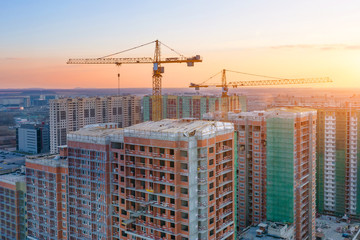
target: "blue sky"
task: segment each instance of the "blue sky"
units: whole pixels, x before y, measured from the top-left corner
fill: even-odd
[[[313,49],[334,48],[337,52],[332,58],[346,55],[347,59],[357,59],[360,43],[360,32],[358,24],[360,23],[360,1],[334,1],[328,0],[306,1],[201,1],[83,1],[0,1],[0,63],[10,59],[17,60],[28,59],[28,77],[41,77],[45,82],[47,75],[35,73],[36,69],[40,70],[45,67],[61,65],[68,57],[97,57],[158,39],[187,55],[199,53],[213,65],[206,65],[198,77],[211,76],[213,68],[234,65],[234,54],[244,54],[244,58],[252,58],[254,67],[249,67],[259,73],[268,73],[256,68],[257,58],[267,57],[271,48],[275,57],[291,49]],[[15,73],[18,62],[14,61],[12,66],[8,61],[0,70],[0,82],[10,78],[14,80],[8,87],[22,86],[21,75]],[[153,55],[153,46],[134,52],[134,55],[149,56]],[[309,53],[303,57],[318,57],[317,53]],[[338,53],[340,47],[344,53]],[[354,56],[348,56],[350,51]],[[44,59],[49,61],[44,64]]]

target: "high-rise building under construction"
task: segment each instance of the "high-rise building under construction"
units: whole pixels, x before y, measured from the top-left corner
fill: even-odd
[[[65,98],[53,100],[50,101],[50,153],[58,153],[58,146],[65,145],[66,143],[66,136],[69,132],[78,130],[84,126],[90,124],[113,122],[118,123],[120,127],[127,127],[141,122],[141,98],[134,96],[113,96],[109,97],[100,97],[78,98]]]
[[[234,129],[232,123],[190,120],[167,120],[155,122],[146,122],[122,129],[118,129],[115,124],[90,125],[68,135],[68,185],[69,237],[76,239],[109,239],[173,239],[177,240],[192,239],[235,239],[235,222],[234,179],[236,172],[233,167],[234,163]]]
[[[254,225],[266,220],[274,222],[290,223],[294,226],[296,239],[313,239],[315,235],[315,167],[316,111],[302,108],[280,108],[264,111],[230,114],[227,119],[234,123],[238,140],[238,189],[237,193],[238,207],[238,225],[240,229],[250,225]]]
[[[360,186],[359,182],[360,174],[360,159],[359,155],[360,143],[360,112],[359,108],[352,108],[349,104],[345,107],[330,107],[318,109],[317,146],[317,210],[320,213],[342,216],[346,215],[352,218],[360,219]]]
[[[166,95],[161,96],[162,102],[162,120],[167,118],[171,119],[190,118],[203,119],[203,115],[206,113],[220,111],[222,98],[214,96],[184,96]],[[246,111],[247,103],[246,96],[231,95],[227,98],[229,107],[229,111]],[[145,96],[143,99],[143,120],[146,121],[152,120],[152,115],[153,107],[152,109],[153,96]]]

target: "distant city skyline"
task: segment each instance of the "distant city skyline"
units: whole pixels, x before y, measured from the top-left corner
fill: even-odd
[[[356,1],[341,2],[337,1],[303,1],[299,2],[279,1],[231,1],[224,2],[214,1],[187,1],[175,2],[159,1],[125,2],[113,1],[99,2],[95,1],[77,2],[67,0],[57,4],[43,1],[35,2],[0,2],[0,40],[0,82],[2,88],[73,88],[77,87],[90,88],[116,88],[118,68],[111,65],[66,65],[68,58],[99,57],[158,39],[186,56],[200,54],[204,61],[188,69],[185,64],[166,64],[162,87],[187,87],[190,82],[202,82],[217,72],[224,68],[265,75],[292,78],[329,76],[335,83],[327,84],[308,85],[323,87],[356,87],[360,71],[358,67],[360,60],[360,36],[358,29],[360,3]],[[151,87],[152,65],[121,66],[121,88]],[[147,47],[118,57],[153,57],[154,46]],[[229,79],[244,79],[243,76],[230,75]],[[163,48],[164,57],[174,55]]]

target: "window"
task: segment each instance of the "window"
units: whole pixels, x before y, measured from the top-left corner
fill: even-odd
[[[214,194],[213,194],[209,197],[209,201],[215,200],[214,199]]]
[[[214,151],[214,147],[210,147],[209,149],[209,153],[213,153]]]
[[[181,181],[184,182],[188,182],[188,177],[186,176],[181,176]]]
[[[214,159],[210,159],[209,161],[209,165],[213,165],[214,161]]]
[[[180,169],[186,169],[184,170],[188,169],[188,165],[185,163],[181,163],[180,167],[182,168]]]
[[[152,147],[149,147],[149,152],[153,152],[153,151]]]
[[[144,146],[140,146],[140,151],[144,152],[145,151],[145,147]]]
[[[126,210],[122,209],[121,212],[122,215],[126,215],[127,214]]]
[[[186,225],[181,225],[181,229],[182,231],[186,231],[187,233],[188,229],[188,226]]]
[[[170,155],[174,155],[174,149],[170,149]]]
[[[174,162],[170,162],[170,167],[173,168],[174,168]]]
[[[209,187],[210,189],[214,188],[214,183],[210,183]]]
[[[211,230],[210,232],[210,236],[214,235],[214,230]]]
[[[211,207],[210,208],[210,213],[214,211],[214,206],[213,206]]]
[[[160,154],[164,154],[165,153],[165,149],[164,148],[160,148]]]
[[[188,214],[183,212],[181,214],[181,218],[184,219],[188,219]]]
[[[188,207],[188,202],[184,200],[181,200],[181,206]]]
[[[214,222],[214,218],[211,218],[209,222],[211,224],[215,223]]]
[[[188,194],[188,189],[186,188],[181,188],[181,193],[184,194]]]
[[[209,172],[209,178],[210,178],[214,176],[214,171],[210,171],[212,172]]]
[[[123,143],[111,142],[111,148],[116,149],[123,149]]]
[[[180,150],[180,156],[183,157],[187,157],[188,156],[188,152],[183,150]]]

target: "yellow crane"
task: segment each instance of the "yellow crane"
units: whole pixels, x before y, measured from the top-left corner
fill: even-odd
[[[157,121],[161,119],[162,113],[161,91],[162,87],[162,73],[164,73],[164,67],[162,67],[162,64],[173,63],[187,63],[187,67],[193,67],[195,62],[202,62],[200,55],[196,55],[192,57],[186,57],[158,40],[157,40],[128,49],[102,57],[98,58],[83,58],[69,59],[66,64],[114,64],[118,66],[125,64],[144,64],[149,63],[153,64],[152,85],[152,93],[153,97],[152,102],[152,120]],[[155,43],[155,48],[154,57],[126,58],[118,58],[112,56],[119,54],[139,48],[154,43]],[[161,45],[166,47],[178,55],[179,56],[174,57],[170,57],[164,58],[161,57]],[[120,81],[120,72],[118,75],[118,81]]]
[[[236,71],[223,69],[223,70],[217,73],[208,79],[201,83],[197,84],[191,83],[189,87],[191,88],[195,88],[195,90],[200,90],[200,88],[215,87],[222,87],[221,111],[225,119],[229,110],[228,92],[229,86],[235,88],[239,87],[254,86],[278,85],[295,84],[323,83],[333,82],[330,78],[326,77],[314,78],[298,78],[292,79],[272,77],[262,75],[247,73]],[[226,76],[226,72],[229,72],[252,76],[268,78],[272,78],[273,79],[259,80],[247,80],[227,82]],[[210,84],[206,84],[207,81],[215,77],[220,74],[222,74],[222,79],[221,83]]]

